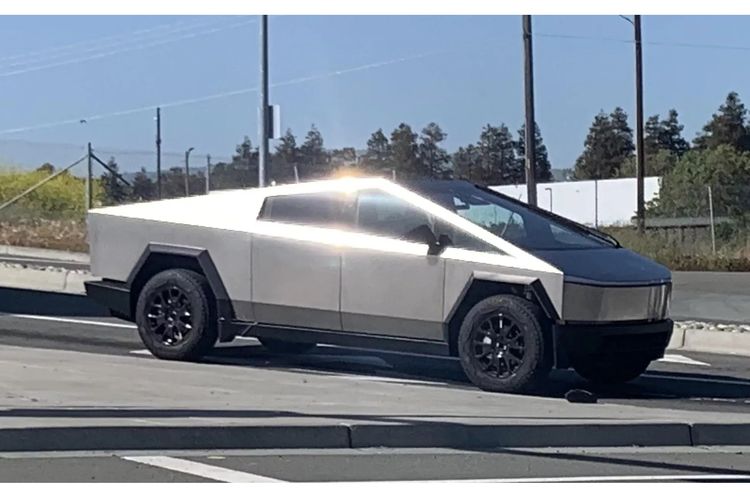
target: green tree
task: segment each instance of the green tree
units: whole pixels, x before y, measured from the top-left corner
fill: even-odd
[[[649,204],[648,209],[653,215],[671,217],[707,217],[709,213],[707,190],[707,186],[711,186],[715,215],[742,217],[750,211],[750,157],[750,153],[738,151],[730,145],[720,145],[710,149],[694,149],[684,155],[673,169],[662,177],[660,190],[658,198]]]
[[[644,139],[645,152],[647,161],[651,155],[655,155],[660,151],[666,151],[674,155],[679,158],[690,149],[689,143],[683,138],[682,133],[684,129],[683,125],[679,123],[678,114],[676,110],[670,108],[667,119],[661,120],[659,114],[649,117],[645,124],[644,129],[645,134]]]
[[[391,166],[395,169],[397,177],[408,179],[419,178],[423,176],[424,172],[419,160],[419,148],[417,142],[417,134],[413,132],[410,126],[402,122],[392,133],[390,138]]]
[[[53,164],[46,162],[36,169],[37,172],[43,172],[49,175],[53,174],[55,172],[55,168]]]
[[[632,156],[635,149],[633,142],[633,135],[632,130],[627,123],[627,114],[618,106],[613,112],[608,115],[602,111],[596,115],[584,143],[584,151],[575,162],[575,179],[603,179],[617,177],[626,160]]]
[[[300,149],[297,146],[295,137],[290,129],[287,129],[286,133],[282,136],[279,143],[276,147],[276,151],[272,162],[274,173],[274,178],[278,180],[281,178],[293,178],[294,167],[298,167],[301,157]]]
[[[129,197],[129,191],[128,186],[121,181],[115,174],[119,172],[118,164],[113,156],[106,162],[110,170],[105,169],[104,173],[101,175],[100,180],[103,191],[103,201],[106,206],[122,204],[127,201]]]
[[[156,184],[146,172],[145,168],[143,166],[140,171],[134,176],[132,190],[133,199],[137,201],[146,201],[156,199]]]
[[[515,144],[508,127],[503,124],[497,127],[487,124],[482,130],[477,147],[479,152],[480,166],[478,178],[479,183],[489,185],[516,184],[525,182],[525,176],[522,168],[515,156]]]
[[[391,147],[388,138],[383,132],[381,127],[377,131],[373,132],[367,142],[367,149],[363,156],[363,161],[366,169],[375,172],[381,173],[391,168]]]
[[[725,101],[720,107],[718,113],[713,114],[711,119],[703,128],[703,133],[694,140],[695,147],[703,149],[717,147],[721,145],[728,145],[740,151],[750,151],[750,130],[746,123],[747,110],[736,92],[730,92]]]
[[[459,147],[457,151],[453,154],[451,159],[454,176],[456,178],[478,183],[482,183],[481,174],[481,158],[479,148],[472,144],[470,144],[465,147]]]
[[[421,171],[422,175],[430,178],[450,178],[449,166],[450,156],[445,149],[440,146],[447,136],[438,124],[431,122],[422,131],[418,147],[418,153],[421,166]]]
[[[551,170],[552,168],[549,158],[548,151],[544,144],[539,126],[535,122],[535,178],[537,182],[549,182],[553,179]],[[518,129],[518,139],[515,144],[517,160],[524,170],[524,181],[525,179],[525,127],[523,126]]]
[[[322,135],[313,123],[313,125],[306,135],[304,143],[299,147],[301,163],[304,165],[304,172],[300,171],[300,177],[309,178],[318,178],[326,176],[330,173],[330,166],[329,155],[325,149]]]

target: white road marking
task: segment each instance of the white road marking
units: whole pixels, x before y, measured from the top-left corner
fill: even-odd
[[[264,482],[284,482],[279,480],[267,477],[244,472],[237,471],[225,468],[182,459],[165,456],[127,456],[122,459],[151,466],[183,473],[223,482],[233,483]]]
[[[128,353],[138,355],[152,356],[151,352],[147,349],[143,349],[139,350],[133,350]]]
[[[682,355],[674,354],[665,354],[664,357],[656,361],[663,362],[674,363],[691,365],[700,366],[710,366],[710,364],[687,357]]]
[[[479,483],[488,482],[513,483],[561,483],[584,482],[621,482],[644,481],[677,481],[682,480],[686,481],[697,480],[731,481],[746,480],[750,479],[750,475],[736,474],[717,474],[713,475],[706,474],[702,475],[645,475],[601,476],[558,477],[522,478],[482,479],[474,480],[470,479],[446,480],[441,480],[438,482],[475,482]]]
[[[645,378],[663,379],[686,382],[717,383],[735,385],[750,386],[750,382],[742,380],[737,380],[717,379],[688,376],[676,376],[656,374],[647,372],[640,377]]]
[[[24,319],[48,321],[57,322],[78,324],[96,326],[112,327],[117,328],[136,329],[137,327],[132,324],[115,323],[69,318],[64,318],[52,316],[45,316],[21,314],[4,313],[0,315]]]

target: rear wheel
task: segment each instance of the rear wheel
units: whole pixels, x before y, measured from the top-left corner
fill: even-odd
[[[278,354],[302,354],[308,352],[316,346],[316,343],[294,342],[285,341],[272,338],[259,338],[260,343],[270,352]]]
[[[179,360],[197,360],[206,354],[216,343],[218,332],[216,321],[215,304],[209,284],[204,276],[193,271],[182,269],[171,269],[156,274],[147,282],[139,294],[135,314],[139,334],[144,344],[153,355],[162,359]]]
[[[636,378],[645,372],[651,361],[650,359],[638,356],[626,356],[617,358],[604,358],[592,360],[580,360],[573,362],[573,367],[577,373],[591,382],[605,384],[615,384],[628,382]]]
[[[500,295],[487,298],[476,304],[467,314],[462,322],[458,338],[458,351],[461,364],[468,378],[481,389],[494,392],[519,392],[531,390],[546,377],[550,369],[549,356],[545,356],[544,334],[540,313],[533,303],[513,295]]]

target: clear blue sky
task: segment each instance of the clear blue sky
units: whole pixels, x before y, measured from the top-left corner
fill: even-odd
[[[523,119],[521,20],[518,16],[484,17],[271,17],[270,22],[271,83],[404,58],[421,57],[271,89],[271,101],[282,106],[283,124],[300,136],[315,122],[329,147],[364,146],[371,132],[381,127],[388,132],[403,120],[417,129],[436,120],[448,134],[446,145],[449,150],[476,140],[483,124],[504,122],[516,131]],[[246,24],[254,18],[205,17],[0,17],[0,131],[108,113],[257,86],[257,24]],[[580,152],[589,125],[598,110],[622,106],[634,119],[632,26],[618,17],[541,17],[534,17],[537,118],[555,168],[570,167]],[[691,139],[732,89],[750,101],[750,18],[737,17],[643,17],[646,115],[677,109],[686,128],[686,137]],[[245,134],[255,139],[257,132],[256,94],[251,92],[189,105],[170,107],[163,111],[164,151],[182,151],[190,146],[218,157],[228,156]],[[96,146],[124,150],[150,150],[153,146],[153,112],[149,110],[87,122],[0,135],[0,139],[79,144],[91,140]],[[687,47],[680,44],[722,46],[726,48]]]

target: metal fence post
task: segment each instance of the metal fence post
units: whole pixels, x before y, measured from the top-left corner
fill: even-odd
[[[90,141],[87,145],[87,165],[86,188],[86,204],[87,210],[93,209],[93,188],[92,173],[93,169],[92,160],[92,147]]]
[[[209,153],[207,156],[206,172],[205,179],[205,188],[206,194],[210,194],[210,179],[211,161],[211,157]]]
[[[711,232],[712,252],[715,256],[716,250],[715,225],[713,204],[712,189],[710,185],[706,187],[708,191],[709,211],[710,226]]]

